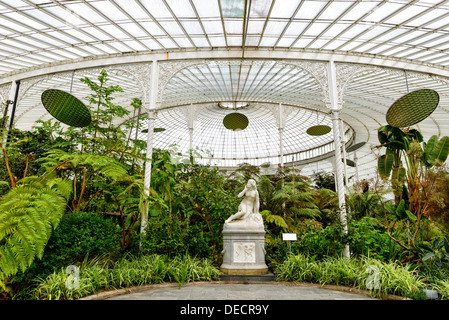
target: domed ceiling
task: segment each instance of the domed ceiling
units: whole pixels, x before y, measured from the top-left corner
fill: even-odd
[[[246,162],[257,164],[265,163],[296,162],[306,172],[332,169],[333,131],[321,136],[309,136],[306,129],[318,124],[332,126],[319,72],[311,73],[314,64],[334,61],[340,74],[339,85],[342,95],[340,118],[344,121],[347,147],[359,142],[367,142],[357,153],[357,164],[361,176],[372,176],[375,171],[377,128],[386,124],[386,111],[400,97],[414,90],[429,88],[438,92],[440,100],[437,108],[428,118],[414,126],[423,132],[426,139],[434,134],[442,136],[449,134],[449,21],[449,5],[447,1],[424,0],[420,1],[280,0],[80,0],[66,1],[34,0],[0,0],[0,100],[3,113],[5,101],[13,96],[13,81],[22,80],[14,123],[18,128],[29,129],[40,119],[45,120],[51,118],[40,102],[40,93],[49,88],[60,88],[85,101],[89,93],[86,86],[78,80],[86,76],[94,79],[103,67],[108,70],[112,84],[119,84],[125,91],[116,97],[116,103],[130,108],[130,99],[143,96],[139,76],[118,67],[127,64],[160,62],[176,64],[180,61],[192,61],[184,67],[180,67],[167,79],[154,126],[167,129],[154,135],[155,147],[178,145],[184,153],[190,146],[190,128],[193,124],[192,147],[213,156],[215,164],[227,167]],[[240,131],[230,131],[223,126],[223,118],[234,110],[219,108],[219,102],[241,102],[249,105],[238,111],[248,117],[248,127]],[[282,134],[284,160],[280,158],[280,127],[284,128]],[[139,132],[140,138],[145,139],[145,133]]]

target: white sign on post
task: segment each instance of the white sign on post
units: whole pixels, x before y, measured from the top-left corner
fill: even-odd
[[[283,233],[282,236],[283,240],[286,241],[297,241],[297,234],[295,233]]]
[[[297,241],[297,237],[296,233],[284,233],[283,232],[282,237],[284,241],[288,241],[289,243],[289,250],[291,254],[291,241]]]

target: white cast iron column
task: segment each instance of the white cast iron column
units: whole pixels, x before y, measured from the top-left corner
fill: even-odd
[[[341,143],[342,147],[341,147],[343,159],[344,177],[345,185],[348,186],[348,182],[347,165],[347,160],[345,145],[346,147],[346,140],[344,128],[343,121],[342,119],[339,119],[340,131]]]
[[[145,168],[144,187],[145,196],[149,196],[149,192],[151,184],[152,157],[153,149],[153,143],[154,127],[155,115],[156,103],[158,91],[158,81],[159,75],[158,68],[158,64],[155,59],[152,63],[151,80],[149,96],[148,103],[146,106],[148,113],[148,129],[147,144]],[[147,204],[145,211],[142,213],[141,220],[141,225],[140,232],[144,233],[147,226],[148,216],[148,212],[149,208]]]
[[[338,101],[338,96],[337,83],[336,70],[334,61],[329,61],[328,68],[328,84],[329,90],[330,108],[333,114],[332,122],[333,124],[334,146],[335,152],[335,163],[337,188],[340,212],[340,221],[343,228],[343,233],[347,234],[348,231],[347,226],[347,222],[345,200],[345,190],[343,178],[344,172],[341,150],[341,140],[339,120],[339,113],[342,107]],[[344,256],[349,258],[350,254],[349,249],[349,245],[345,245],[343,252]]]
[[[284,119],[284,115],[283,108],[282,104],[279,104],[279,121],[278,126],[279,132],[279,136],[280,156],[280,164],[283,169],[284,163],[284,151],[283,134],[283,130],[285,126]]]
[[[189,138],[189,160],[190,164],[193,164],[194,163],[193,152],[193,139],[194,123],[194,119],[193,104],[190,104],[190,105],[188,109],[188,118]]]

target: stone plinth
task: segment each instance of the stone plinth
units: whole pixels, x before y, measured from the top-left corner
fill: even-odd
[[[265,262],[265,233],[263,225],[254,225],[246,223],[242,221],[235,221],[237,222],[225,223],[223,230],[223,263],[220,268],[224,274],[233,275],[259,275],[268,273],[268,268]]]

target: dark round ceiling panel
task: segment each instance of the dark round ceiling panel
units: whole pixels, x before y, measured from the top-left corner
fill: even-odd
[[[243,130],[248,126],[249,122],[248,118],[243,114],[241,113],[235,112],[229,114],[225,116],[223,120],[223,124],[226,128],[230,130],[237,131]]]
[[[48,89],[42,93],[41,100],[46,110],[56,119],[70,126],[77,127],[84,127],[89,125],[92,120],[89,109],[78,99],[72,95],[64,91],[56,89]]]
[[[387,112],[386,117],[388,124],[394,127],[408,127],[420,122],[428,117],[436,108],[439,102],[439,96],[437,92],[431,89],[421,89],[409,93],[396,100]]]

